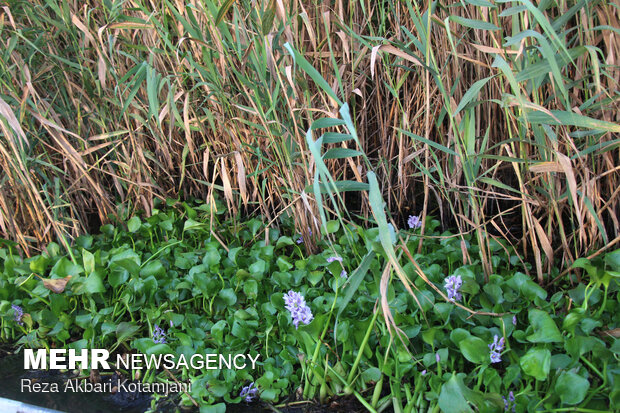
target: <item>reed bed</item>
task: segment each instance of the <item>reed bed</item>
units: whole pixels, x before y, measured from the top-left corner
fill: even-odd
[[[224,199],[231,216],[259,214],[274,225],[281,214],[293,216],[311,251],[322,214],[334,214],[357,221],[373,217],[366,189],[368,172],[374,173],[392,223],[403,228],[409,215],[437,216],[444,227],[474,233],[483,249],[473,258],[463,242],[463,262],[480,258],[486,274],[492,274],[491,244],[499,240],[516,248],[523,260],[533,263],[531,273],[541,284],[552,280],[551,267],[567,268],[577,258],[616,244],[619,239],[620,184],[618,100],[620,42],[617,4],[606,1],[463,0],[455,3],[399,1],[266,1],[232,0],[75,1],[38,0],[5,2],[0,9],[0,236],[17,242],[29,256],[54,239],[69,245],[72,239],[111,220],[141,211],[151,215],[155,199]],[[330,134],[318,159],[310,147],[306,131],[320,118]],[[312,189],[317,180],[338,182],[335,203],[323,202]],[[336,121],[345,102],[354,126],[354,140],[341,138],[352,131]],[[317,173],[324,164],[328,175]]]

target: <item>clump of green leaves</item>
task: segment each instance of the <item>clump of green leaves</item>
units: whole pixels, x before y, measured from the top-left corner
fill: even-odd
[[[191,397],[204,407],[247,402],[239,395],[243,387],[255,382],[260,400],[270,403],[284,401],[299,389],[306,399],[354,394],[369,411],[379,411],[392,404],[395,410],[408,412],[437,407],[446,412],[514,410],[520,412],[566,407],[605,411],[616,408],[620,404],[619,347],[612,330],[618,327],[620,249],[600,259],[577,261],[568,283],[547,291],[535,283],[507,246],[495,241],[490,244],[496,272],[485,282],[481,262],[474,260],[463,265],[462,241],[475,258],[478,247],[473,237],[438,232],[438,220],[427,219],[422,251],[417,253],[420,238],[417,230],[396,230],[432,285],[418,277],[412,263],[401,267],[416,288],[414,297],[399,283],[388,283],[386,298],[399,333],[385,323],[379,303],[382,273],[390,270],[378,229],[332,222],[323,229],[333,242],[319,241],[319,254],[309,254],[292,229],[292,218],[283,216],[280,228],[266,228],[258,217],[244,222],[228,221],[217,215],[207,224],[213,204],[171,203],[148,218],[134,217],[116,226],[104,225],[100,234],[76,238],[70,254],[64,256],[54,242],[39,256],[22,258],[15,246],[7,242],[0,250],[0,337],[2,342],[31,347],[106,348],[119,352],[136,351],[147,354],[246,353],[260,356],[257,370],[182,370],[173,372],[179,379],[192,383]],[[291,289],[303,295],[315,318],[295,329],[282,297]],[[473,314],[440,296],[435,289],[443,291],[446,277],[457,276],[462,280],[460,304],[482,314]],[[502,338],[501,361],[492,363],[489,345]],[[143,374],[144,381],[171,380],[164,372],[152,370]],[[53,291],[40,280],[68,280],[62,291]],[[154,325],[165,327],[166,341],[153,340]],[[179,403],[190,406],[192,400],[182,393]],[[13,305],[24,310],[18,323]]]

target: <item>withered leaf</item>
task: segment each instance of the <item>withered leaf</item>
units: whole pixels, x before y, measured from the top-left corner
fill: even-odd
[[[604,337],[607,336],[616,338],[620,338],[620,328],[615,328],[613,329],[602,331],[599,332],[599,335]]]
[[[55,293],[59,294],[63,293],[65,289],[67,284],[72,277],[73,276],[69,275],[63,278],[53,279],[42,279],[45,287]]]

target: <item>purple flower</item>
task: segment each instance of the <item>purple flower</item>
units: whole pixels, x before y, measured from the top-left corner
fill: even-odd
[[[338,262],[342,263],[343,262],[343,258],[339,256],[331,256],[326,259],[326,261],[329,265],[330,264],[337,261]],[[348,273],[347,272],[345,269],[342,269],[340,276],[342,278],[347,278]],[[329,274],[332,274],[330,270],[327,270],[331,273]]]
[[[153,334],[153,338],[154,343],[159,344],[165,344],[166,342],[166,334],[162,328],[161,328],[156,324],[154,328]]]
[[[462,281],[461,276],[454,276],[454,275],[445,279],[445,287],[448,295],[448,299],[452,301],[454,300],[459,301],[461,298],[461,294],[459,291],[462,285]]]
[[[512,321],[513,325],[517,326],[515,325],[517,325],[517,320],[516,315],[513,315]]]
[[[290,311],[293,322],[297,330],[300,322],[306,325],[310,323],[313,319],[312,313],[310,309],[307,305],[303,296],[296,292],[291,290],[285,295],[283,297],[285,304],[286,309]]]
[[[14,319],[19,325],[23,325],[23,320],[22,322],[23,314],[24,316],[23,310],[20,306],[16,305],[12,305],[12,309],[13,309],[15,313],[14,315]]]
[[[422,376],[425,376],[427,374],[427,370],[425,368],[421,373]]]
[[[510,390],[508,399],[506,399],[503,395],[502,398],[504,402],[504,406],[506,413],[510,408],[511,405],[513,410],[511,411],[516,412],[516,408],[515,397],[513,391],[511,391]]]
[[[302,244],[304,241],[302,236],[300,236],[296,241],[297,244]],[[310,228],[308,228],[308,232],[311,237],[312,233],[312,232]]]
[[[489,344],[488,346],[491,351],[502,351],[504,347],[505,344],[504,337],[500,337],[494,334],[494,338],[493,343]]]
[[[253,381],[249,386],[244,386],[242,389],[240,393],[240,397],[245,398],[246,402],[250,402],[256,397],[258,392],[258,388],[255,385]]]
[[[436,353],[436,362],[439,363],[441,359],[439,353]]]
[[[409,216],[408,220],[407,222],[410,229],[416,229],[421,227],[422,223],[419,217],[417,216]]]
[[[500,338],[495,334],[493,343],[489,344],[488,346],[490,350],[490,357],[491,363],[496,363],[501,362],[501,351],[503,351],[505,343],[504,341],[504,337]]]

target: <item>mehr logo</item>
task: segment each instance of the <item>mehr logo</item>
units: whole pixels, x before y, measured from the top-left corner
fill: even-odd
[[[197,370],[204,369],[233,369],[240,370],[250,366],[255,370],[257,361],[260,355],[242,354],[221,354],[215,353],[195,354],[188,358],[182,353],[178,358],[173,354],[166,354],[150,355],[136,353],[116,356],[116,367],[135,370],[155,368],[178,369],[185,367]],[[24,349],[24,369],[49,369],[53,370],[76,369],[78,363],[84,368],[88,366],[94,369],[110,369],[108,361],[110,357],[108,349],[82,349],[79,353],[74,349],[49,349],[49,357],[45,349],[29,349]]]
[[[109,351],[102,349],[82,350],[78,356],[75,349],[49,349],[49,369],[53,370],[70,369],[75,369],[78,362],[84,367],[89,366],[94,369],[110,369],[109,365],[107,361],[109,357]],[[48,359],[46,349],[38,349],[35,354],[33,349],[24,349],[24,369],[47,369],[48,365],[47,361]],[[68,350],[68,357],[65,356]],[[68,360],[68,364],[64,363]]]

